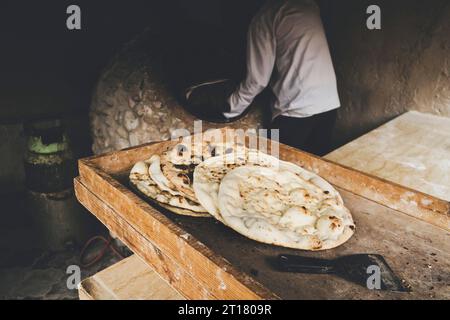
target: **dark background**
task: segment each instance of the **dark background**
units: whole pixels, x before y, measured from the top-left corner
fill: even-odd
[[[95,0],[87,1],[8,1],[0,3],[0,37],[1,41],[0,64],[0,123],[16,122],[24,119],[74,112],[85,112],[88,108],[92,90],[99,73],[119,47],[149,25],[160,25],[169,34],[186,33],[216,33],[224,46],[230,39],[235,43],[234,48],[245,45],[245,32],[249,19],[261,1],[218,1],[196,0],[185,1],[179,0],[149,1],[140,0],[118,1]],[[66,28],[66,8],[71,4],[77,4],[81,9],[82,30],[71,31]],[[198,44],[192,43],[193,47]]]

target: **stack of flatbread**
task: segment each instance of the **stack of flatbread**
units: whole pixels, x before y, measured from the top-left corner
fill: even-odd
[[[130,174],[130,181],[140,192],[169,210],[179,214],[202,217],[211,216],[248,238],[261,242],[285,247],[308,250],[320,250],[333,248],[347,241],[354,234],[355,226],[351,215],[338,192],[323,178],[292,163],[280,160],[265,153],[234,144],[204,142],[200,144],[179,145],[159,155],[154,155],[147,160],[136,163]]]

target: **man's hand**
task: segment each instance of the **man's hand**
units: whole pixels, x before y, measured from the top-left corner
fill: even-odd
[[[188,111],[200,119],[213,122],[229,122],[229,120],[222,114],[226,112],[230,112],[230,107],[227,100],[234,90],[235,90],[236,86],[231,80],[221,80],[217,81],[214,81],[196,86],[192,87],[186,91],[186,103]]]

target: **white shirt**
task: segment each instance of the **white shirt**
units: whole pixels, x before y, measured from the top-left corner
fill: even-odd
[[[262,90],[270,84],[273,93],[276,98],[272,106],[272,120],[279,115],[294,117],[306,117],[338,108],[340,104],[336,82],[336,78],[318,6],[312,0],[275,0],[267,3],[253,18],[248,31],[247,56],[247,75],[238,88],[228,99],[232,112],[225,113],[225,117],[234,117],[242,113]]]

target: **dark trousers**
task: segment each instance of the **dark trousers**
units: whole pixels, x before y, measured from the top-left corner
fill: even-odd
[[[337,113],[337,109],[335,109],[330,111],[318,114],[310,117],[300,118],[281,116],[276,117],[272,122],[271,127],[273,129],[279,129],[279,142],[283,143],[310,153],[321,156],[327,154],[331,149],[331,145],[332,131],[335,124]]]

